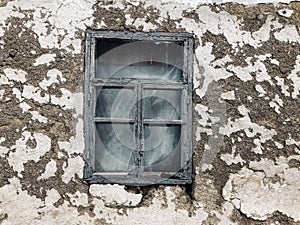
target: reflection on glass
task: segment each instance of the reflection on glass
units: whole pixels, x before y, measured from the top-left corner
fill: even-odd
[[[178,81],[182,80],[183,56],[183,43],[179,42],[135,41],[131,42],[127,40],[109,40],[99,39],[97,43],[96,64],[96,77],[103,78],[125,78],[148,79],[161,79],[174,80]]]
[[[125,88],[119,88],[113,87],[115,88],[107,87],[97,88],[97,95],[96,108],[95,113],[96,117],[120,118],[128,118],[132,119],[134,116],[134,112],[132,109],[135,103],[135,93],[133,89]]]
[[[175,67],[170,65],[161,63],[153,62],[144,62],[140,63],[137,63],[129,65],[120,69],[118,67],[112,77],[113,78],[127,78],[146,79],[159,79],[176,80],[180,80],[182,75],[182,71]]]
[[[145,125],[144,128],[144,161],[145,171],[166,172],[175,172],[180,170],[181,163],[180,146],[181,126],[179,125],[154,126]]]
[[[147,119],[159,119],[178,120],[180,119],[181,107],[181,90],[145,90],[144,93],[143,103],[144,113],[144,118]]]
[[[128,171],[132,171],[134,166],[134,157],[136,152],[135,141],[135,137],[133,129],[133,124],[123,124],[101,123],[97,123],[96,126],[96,136],[95,134],[96,144],[95,163],[97,172],[113,172]]]

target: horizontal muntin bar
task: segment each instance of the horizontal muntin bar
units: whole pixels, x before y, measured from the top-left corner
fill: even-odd
[[[94,122],[102,123],[100,122],[107,123],[134,123],[135,121],[134,119],[120,118],[115,118],[99,117],[96,117],[94,118]]]
[[[161,85],[159,86],[168,85],[176,85],[179,87],[185,85],[184,81],[177,81],[165,79],[159,79],[161,80],[153,79],[146,79],[126,78],[93,78],[92,80],[92,84],[93,84],[96,86],[110,86],[108,85],[115,86],[122,85],[133,86],[138,83],[141,83],[150,87],[152,85]]]
[[[128,172],[96,172],[94,173],[93,174],[93,175],[98,176],[109,176],[113,177],[122,176],[131,175],[131,176],[133,175]]]
[[[185,122],[181,120],[160,120],[154,119],[156,120],[150,119],[144,119],[143,122],[143,124],[156,125],[181,125],[185,124]]]

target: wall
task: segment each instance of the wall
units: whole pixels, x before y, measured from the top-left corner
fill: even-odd
[[[237,1],[245,4],[225,3],[229,1],[179,1],[97,0],[1,0],[0,5],[0,171],[0,224],[190,224],[242,224],[300,224],[300,122],[299,118],[300,64],[300,3],[287,1],[283,4],[255,4],[249,5],[250,1]],[[181,31],[194,32],[196,40],[194,64],[194,181],[192,186],[154,186],[136,188],[113,185],[87,185],[82,181],[84,141],[83,132],[83,100],[84,32],[87,27],[118,30],[145,31]]]

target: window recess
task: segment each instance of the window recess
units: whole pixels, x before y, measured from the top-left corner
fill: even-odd
[[[87,30],[86,35],[85,85],[85,108],[84,115],[85,147],[85,160],[84,179],[90,183],[117,183],[129,185],[168,184],[185,184],[191,182],[192,172],[192,164],[191,160],[192,150],[192,78],[193,36],[188,33],[152,33]]]

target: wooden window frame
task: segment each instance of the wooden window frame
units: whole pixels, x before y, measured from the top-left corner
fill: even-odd
[[[193,85],[192,81],[193,67],[193,35],[189,33],[143,32],[108,31],[102,30],[93,30],[87,29],[86,34],[84,100],[84,125],[85,147],[84,157],[85,161],[84,174],[84,180],[90,184],[101,183],[116,183],[135,186],[155,184],[187,184],[192,182],[192,91]],[[180,140],[181,146],[181,170],[175,173],[159,172],[142,172],[138,170],[143,167],[137,164],[137,172],[133,174],[126,172],[96,172],[94,168],[95,166],[95,153],[96,149],[95,142],[95,123],[132,123],[137,126],[138,134],[138,144],[143,146],[143,128],[144,124],[148,124],[157,125],[161,124],[170,125],[181,125],[181,136]],[[96,70],[96,43],[97,39],[121,39],[137,41],[156,41],[183,42],[183,81],[159,80],[127,79],[116,79],[112,78],[104,79],[95,76]],[[136,95],[138,118],[134,119],[123,119],[101,118],[95,117],[95,112],[96,96],[95,91],[96,87],[123,87],[134,88]],[[152,120],[143,118],[142,100],[143,92],[148,89],[158,90],[181,90],[181,115],[180,120]],[[139,148],[137,151],[137,161],[143,161],[143,152]]]

